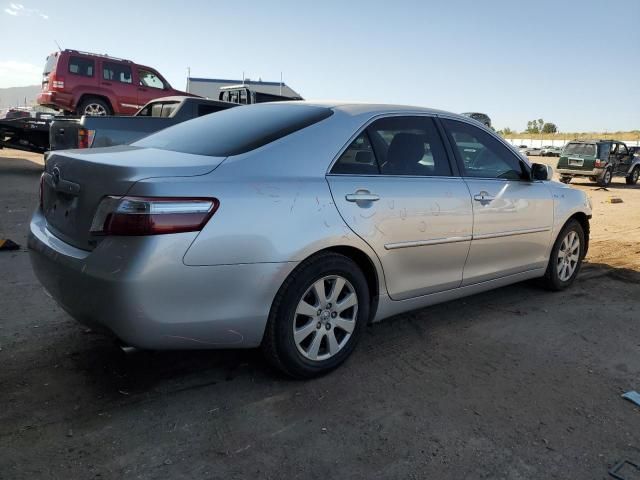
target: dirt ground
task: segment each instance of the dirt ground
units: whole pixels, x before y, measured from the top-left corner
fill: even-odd
[[[309,382],[287,381],[267,367],[257,351],[145,352],[126,357],[111,339],[91,332],[70,319],[43,291],[32,273],[25,247],[29,216],[36,203],[41,156],[0,149],[0,237],[12,238],[24,247],[16,252],[0,252],[0,479],[182,478],[241,479],[245,478],[462,479],[606,479],[609,467],[624,459],[640,463],[640,409],[619,396],[627,390],[640,390],[640,186],[629,188],[619,179],[605,192],[584,181],[573,186],[587,191],[593,200],[592,242],[588,262],[573,288],[555,295],[525,283],[403,315],[369,327],[353,357],[342,367],[326,377]],[[610,196],[620,197],[624,203],[605,203]]]

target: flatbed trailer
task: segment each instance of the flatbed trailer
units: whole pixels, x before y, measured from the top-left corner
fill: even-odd
[[[4,119],[0,121],[0,148],[9,148],[40,153],[46,152],[49,148],[49,132],[52,119],[42,119],[29,117],[30,118]]]

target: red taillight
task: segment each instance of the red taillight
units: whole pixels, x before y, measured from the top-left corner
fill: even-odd
[[[91,233],[103,235],[123,235],[130,236],[153,235],[196,231],[200,231],[219,207],[219,201],[214,198],[171,198],[149,197],[116,197],[110,196],[104,198],[99,205],[90,229]]]
[[[600,168],[605,167],[607,162],[603,160],[599,159],[596,159],[594,165],[596,167]]]
[[[78,128],[78,148],[90,148],[93,142],[95,134],[95,130],[90,130],[83,128]]]
[[[58,77],[55,73],[51,73],[49,79],[49,90],[63,90],[64,88],[64,78],[62,77]]]

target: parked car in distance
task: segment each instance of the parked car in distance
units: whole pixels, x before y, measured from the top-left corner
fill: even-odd
[[[3,118],[7,120],[13,119],[24,118],[29,118],[31,117],[31,113],[29,110],[20,108],[11,108],[5,113]]]
[[[540,154],[542,156],[550,156],[548,157],[556,156],[560,156],[560,155],[562,151],[562,147],[552,146],[554,145],[548,145],[550,146],[546,146],[542,147]]]
[[[489,128],[491,128],[491,121],[490,117],[486,114],[478,112],[465,112],[467,113],[462,113],[462,115],[472,118],[477,121],[481,123]]]
[[[528,156],[539,156],[541,153],[541,148],[535,147],[529,147],[525,149],[524,150],[524,154]]]
[[[629,146],[628,148],[630,154],[636,157],[639,157],[640,155],[640,146]]]
[[[47,57],[44,69],[41,92],[36,99],[38,104],[70,114],[99,116],[108,115],[132,115],[151,100],[161,97],[190,94],[173,89],[158,71],[150,67],[137,64],[129,60],[73,50],[63,50],[51,54]]]
[[[86,151],[72,150],[53,152],[46,157],[39,205],[32,218],[28,243],[34,271],[48,292],[78,321],[110,330],[131,346],[153,349],[249,348],[261,345],[267,360],[291,376],[307,378],[325,373],[341,364],[352,352],[367,323],[426,306],[537,277],[549,290],[567,289],[575,279],[587,250],[591,207],[585,192],[550,181],[552,170],[544,164],[530,164],[493,131],[464,116],[417,107],[305,102],[296,101],[244,106],[201,117],[158,132],[130,145]]]
[[[304,100],[299,96],[290,96],[274,93],[272,85],[268,87],[254,84],[243,84],[239,85],[225,86],[220,88],[219,100],[244,105],[279,101],[298,100]]]
[[[640,175],[640,157],[634,157],[624,143],[616,140],[592,140],[588,141],[570,141],[564,148],[560,156],[557,166],[561,182],[568,183],[575,177],[586,177],[604,187],[608,186],[614,177],[624,177],[628,185],[636,184]]]
[[[102,116],[84,116],[80,119],[70,118],[57,118],[52,122],[49,132],[49,150],[105,147],[126,144],[130,143],[152,133],[182,122],[204,115],[239,106],[232,103],[195,97],[176,96],[157,99],[150,102],[142,108],[132,117]]]

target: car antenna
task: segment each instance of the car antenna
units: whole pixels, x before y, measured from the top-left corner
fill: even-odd
[[[58,42],[54,39],[54,42],[57,46],[60,52],[62,51],[62,49]]]

